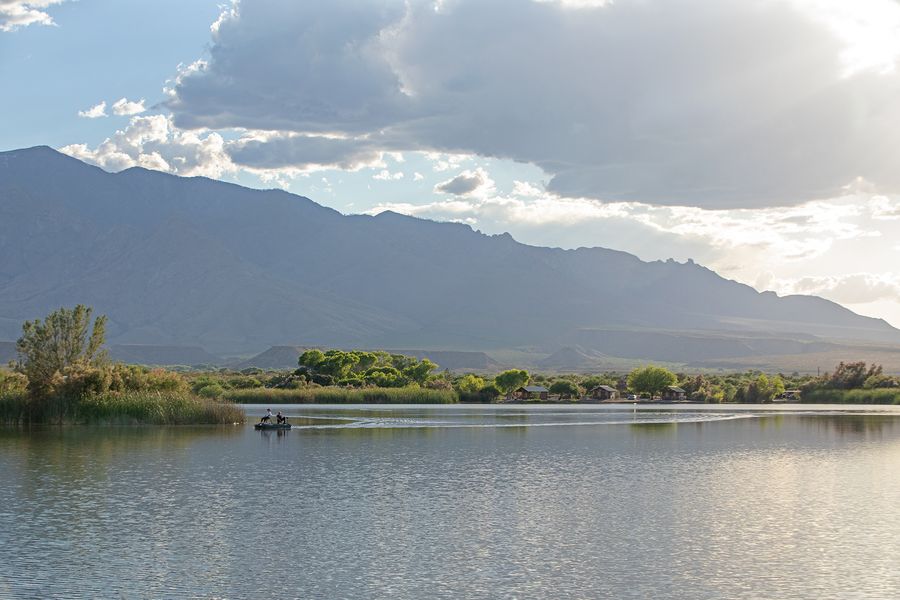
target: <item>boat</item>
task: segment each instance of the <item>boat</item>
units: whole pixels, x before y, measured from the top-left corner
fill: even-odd
[[[254,429],[259,430],[287,430],[291,429],[291,425],[287,423],[278,424],[276,423],[267,423],[263,422],[254,424]]]

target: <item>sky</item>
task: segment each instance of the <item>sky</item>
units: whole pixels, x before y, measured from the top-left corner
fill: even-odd
[[[486,233],[509,232],[522,243],[559,247],[601,246],[630,252],[645,260],[691,259],[759,290],[820,295],[900,327],[900,0],[583,0],[238,0],[0,0],[1,151],[46,144],[112,172],[137,165],[187,176],[206,176],[260,188],[281,187],[348,214],[394,211],[430,219],[462,222]]]

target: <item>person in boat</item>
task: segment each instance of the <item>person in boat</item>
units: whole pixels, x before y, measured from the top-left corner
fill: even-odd
[[[261,423],[269,423],[271,422],[272,414],[271,409],[267,408],[266,410],[266,414],[261,417],[260,422]]]
[[[276,416],[276,423],[279,424],[287,424],[287,417],[285,416],[279,411]]]

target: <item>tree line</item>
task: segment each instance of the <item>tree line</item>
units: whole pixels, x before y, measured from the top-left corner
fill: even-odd
[[[311,349],[299,355],[297,368],[291,371],[266,371],[250,368],[237,373],[228,369],[183,374],[172,371],[111,362],[103,349],[106,317],[93,318],[92,309],[81,305],[54,311],[44,319],[24,322],[22,336],[17,342],[18,361],[13,362],[11,371],[0,369],[0,397],[24,395],[31,410],[38,412],[50,408],[60,413],[86,399],[133,393],[162,393],[216,400],[236,396],[238,390],[261,389],[281,390],[327,388],[362,389],[426,389],[450,393],[462,401],[493,402],[526,385],[541,385],[561,400],[579,400],[600,385],[608,385],[623,394],[632,393],[645,398],[656,398],[669,386],[680,386],[690,401],[704,403],[734,402],[765,403],[781,396],[787,388],[797,390],[810,401],[851,401],[848,391],[868,402],[890,402],[900,399],[900,378],[884,374],[882,366],[863,362],[842,362],[832,371],[819,376],[771,375],[757,371],[722,374],[681,374],[653,364],[623,373],[549,375],[512,368],[493,375],[440,371],[432,360],[383,351]]]

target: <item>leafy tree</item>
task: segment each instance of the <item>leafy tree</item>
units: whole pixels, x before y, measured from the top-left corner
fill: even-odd
[[[347,377],[352,368],[359,363],[359,356],[353,352],[347,352],[339,350],[330,350],[324,353],[324,358],[315,368],[319,373],[331,376],[337,380]]]
[[[580,389],[578,385],[571,381],[565,380],[557,380],[550,385],[549,390],[550,394],[558,394],[562,398],[570,398],[580,396]]]
[[[492,382],[487,382],[485,386],[478,390],[478,394],[486,401],[492,401],[501,395],[501,390]]]
[[[390,366],[381,366],[379,367],[373,367],[366,371],[365,376],[366,383],[379,387],[402,387],[409,382],[398,369]]]
[[[13,392],[21,392],[25,390],[27,386],[27,379],[23,374],[14,372],[8,372],[1,368],[0,369],[0,395]]]
[[[862,388],[869,377],[882,375],[882,366],[874,364],[868,368],[864,361],[846,363],[840,362],[833,374],[825,376],[825,385],[830,388],[837,389],[851,389]]]
[[[868,376],[863,385],[863,389],[890,388],[900,387],[900,379],[890,376],[882,374]]]
[[[354,371],[364,372],[378,363],[379,357],[376,353],[359,351],[355,353],[358,359],[357,363],[354,367]]]
[[[437,369],[437,365],[428,359],[426,358],[407,366],[403,371],[403,374],[410,380],[423,385],[427,380],[432,370]]]
[[[418,360],[417,358],[410,356],[399,354],[390,354],[388,364],[401,371],[404,371],[410,367],[414,367]]]
[[[526,384],[529,380],[529,375],[527,371],[513,369],[499,373],[494,379],[495,384],[502,394],[506,394]]]
[[[458,392],[463,393],[472,394],[476,393],[484,387],[485,383],[484,379],[473,374],[467,374],[456,381],[455,386]]]
[[[771,402],[774,397],[783,393],[784,389],[783,381],[779,375],[769,379],[765,374],[761,373],[754,379],[746,383],[736,391],[735,397],[735,401],[739,402],[756,403],[766,403]]]
[[[308,350],[301,354],[297,361],[300,367],[307,367],[311,369],[315,369],[325,360],[325,355],[321,350],[315,349]]]
[[[53,390],[55,380],[59,382],[65,371],[81,367],[98,367],[106,362],[106,353],[102,349],[105,333],[106,316],[98,316],[91,327],[92,309],[80,304],[72,309],[61,308],[51,313],[43,320],[26,321],[23,325],[23,333],[15,345],[19,358],[15,369],[27,377],[29,391],[36,396],[44,395]]]
[[[632,370],[628,376],[627,382],[630,389],[640,394],[647,393],[650,398],[660,393],[667,387],[676,383],[677,379],[675,374],[664,368],[649,365],[645,367]]]

